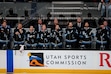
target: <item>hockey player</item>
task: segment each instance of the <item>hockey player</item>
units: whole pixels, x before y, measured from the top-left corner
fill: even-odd
[[[59,26],[60,25],[56,25],[54,30],[52,30],[51,35],[51,41],[52,47],[57,48],[62,48],[63,44],[63,40],[62,33],[63,33]]]
[[[38,39],[37,37],[38,41],[38,47],[43,48],[48,48],[49,47],[50,37],[50,33],[48,32],[45,24],[43,24],[42,27],[41,31],[37,34]]]
[[[33,47],[31,48],[36,48],[37,45],[36,40],[37,32],[36,32],[34,27],[31,25],[28,32],[26,34],[26,45],[28,49],[28,47],[30,48]]]
[[[14,37],[13,35],[14,41],[14,47],[16,47],[20,45],[21,43],[23,45],[25,41],[25,36],[26,30],[22,27],[22,23],[18,23],[18,25],[16,29],[14,29]]]
[[[71,47],[72,48],[76,48],[77,39],[78,33],[78,31],[73,27],[73,23],[71,22],[69,22],[67,27],[66,30],[66,34],[65,32],[66,38],[66,48],[69,44]]]
[[[82,37],[80,41],[81,47],[86,48],[91,48],[91,46],[93,35],[92,29],[89,27],[89,23],[87,22],[85,22],[85,24],[81,34],[82,36]]]
[[[10,44],[11,36],[11,29],[9,25],[7,25],[7,21],[5,20],[4,19],[0,27],[0,42],[1,46],[0,44],[1,48],[6,46],[6,47],[10,48]]]
[[[96,38],[97,36],[96,48],[99,49],[106,49],[107,47],[108,42],[107,41],[108,37],[107,34],[107,30],[106,30],[104,25],[100,25],[99,29],[98,27],[97,29]]]

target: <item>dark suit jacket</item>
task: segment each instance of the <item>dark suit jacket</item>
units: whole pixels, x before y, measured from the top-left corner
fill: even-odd
[[[90,26],[90,27],[94,28],[98,27],[97,26],[95,19],[88,19],[84,20],[84,22],[88,22]]]
[[[38,24],[35,24],[34,27],[36,32],[38,33],[40,31],[39,28]]]
[[[75,27],[77,30],[79,35],[81,31],[84,27],[84,25],[85,24],[81,23],[81,27],[79,27],[78,28],[77,23],[72,27]]]

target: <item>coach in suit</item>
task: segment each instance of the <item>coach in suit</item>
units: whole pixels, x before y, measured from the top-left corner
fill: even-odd
[[[78,16],[76,24],[74,26],[77,30],[80,35],[82,28],[83,30],[84,24],[82,23],[82,19],[79,17]]]
[[[36,32],[40,32],[42,27],[42,19],[38,19],[38,23],[35,25],[34,26]]]
[[[51,25],[51,30],[55,30],[56,25],[59,25],[59,22],[57,18],[54,18],[54,20],[52,26]]]
[[[79,43],[81,36],[81,32],[84,27],[84,23],[83,25],[81,17],[78,17],[77,20],[76,24],[74,26],[76,29],[78,33],[77,42],[76,48],[79,48]]]

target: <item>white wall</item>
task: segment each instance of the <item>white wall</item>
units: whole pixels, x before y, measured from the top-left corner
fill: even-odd
[[[6,64],[7,66],[6,59],[6,50],[0,50],[0,69],[6,69]]]
[[[104,66],[100,66],[100,53],[108,53],[110,56],[109,62],[110,61],[111,61],[111,57],[110,52],[111,53],[110,51],[78,51],[68,50],[70,51],[66,50],[45,50],[47,51],[43,50],[31,50],[23,51],[21,54],[19,50],[15,50],[17,51],[13,52],[17,54],[14,54],[14,69],[75,69],[84,70],[82,69],[87,70],[111,70],[110,66],[109,68],[108,65],[107,66],[106,61],[102,61],[104,62]],[[28,53],[43,53],[44,55],[44,65],[46,66],[42,67],[30,67],[29,64],[29,60]],[[69,64],[70,63],[60,64],[54,64],[48,63],[52,61],[51,60],[54,61],[67,61],[65,62],[69,61],[71,63]],[[81,64],[79,65],[78,63],[74,64],[73,65],[71,61],[77,62],[78,61],[86,61],[86,64]],[[105,54],[103,59],[105,59],[107,57]],[[55,57],[59,57],[57,56],[61,56],[61,58],[53,58]],[[50,58],[46,58],[46,56],[50,56],[50,57]],[[52,56],[54,57],[51,58],[51,57]],[[48,60],[49,62],[47,63]],[[111,62],[109,63],[111,64]]]

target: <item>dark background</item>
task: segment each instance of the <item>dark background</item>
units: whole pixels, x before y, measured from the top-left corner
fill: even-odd
[[[35,1],[42,2],[46,2],[59,1],[78,1],[91,2],[99,2],[101,0],[16,0],[16,2],[22,2]],[[6,3],[7,2],[13,2],[15,0],[5,0]],[[0,2],[3,2],[4,0],[0,0]]]

